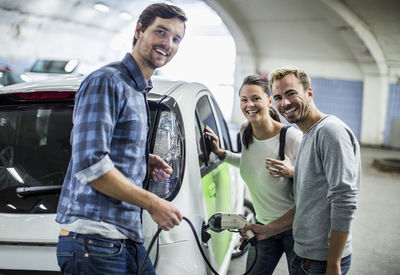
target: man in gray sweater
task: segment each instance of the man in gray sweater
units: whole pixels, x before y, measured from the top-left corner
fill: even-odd
[[[285,67],[274,71],[270,75],[270,85],[277,110],[291,123],[295,123],[303,131],[304,135],[295,164],[294,183],[295,206],[282,217],[266,226],[256,225],[250,225],[244,229],[250,229],[254,231],[258,239],[264,239],[293,227],[295,257],[292,263],[292,274],[320,274],[335,275],[346,274],[350,268],[351,258],[351,237],[350,230],[357,206],[361,169],[359,144],[356,138],[348,126],[335,116],[324,114],[318,110],[313,101],[313,92],[310,79],[303,70],[292,67]],[[278,160],[275,168],[279,170]]]

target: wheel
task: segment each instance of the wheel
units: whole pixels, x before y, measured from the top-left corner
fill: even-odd
[[[250,200],[245,199],[244,201],[243,214],[246,218],[246,220],[250,223],[256,223],[255,214],[254,208],[252,202],[248,201]],[[247,252],[248,246],[244,247],[246,248],[242,250],[243,251],[239,250],[241,243],[240,239],[238,239],[237,243],[236,243],[231,256],[232,258],[236,258],[241,256]]]

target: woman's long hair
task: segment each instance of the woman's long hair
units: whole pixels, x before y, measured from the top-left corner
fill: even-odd
[[[267,94],[268,98],[271,96],[270,90],[268,84],[268,83],[262,76],[258,75],[249,75],[244,80],[239,90],[239,94],[244,85],[256,85],[262,88],[263,91]],[[243,132],[243,138],[242,136],[244,148],[248,149],[249,145],[253,142],[253,134],[252,127],[250,123],[248,123]],[[279,115],[276,110],[272,107],[270,107],[269,110],[269,114],[271,118],[279,122],[281,122]]]

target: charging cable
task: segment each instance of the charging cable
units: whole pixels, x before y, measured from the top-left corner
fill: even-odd
[[[198,247],[200,251],[203,258],[207,265],[214,274],[219,275],[217,271],[213,268],[211,264],[207,258],[201,246],[201,244],[196,232],[195,228],[189,219],[184,216],[183,219],[187,222],[191,229],[193,233]],[[153,237],[150,243],[144,258],[138,270],[137,275],[140,275],[147,259],[149,256],[150,252],[162,229],[160,228],[159,227],[156,233]],[[255,250],[255,257],[254,261],[250,267],[248,271],[247,271],[242,275],[247,275],[253,268],[254,267],[258,257],[258,249],[256,245],[254,245],[256,249]]]

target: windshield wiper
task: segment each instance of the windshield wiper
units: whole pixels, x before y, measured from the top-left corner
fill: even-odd
[[[49,186],[41,186],[21,187],[17,187],[16,190],[17,196],[21,197],[21,198],[38,196],[45,195],[59,194],[61,191],[62,185],[51,185]]]

